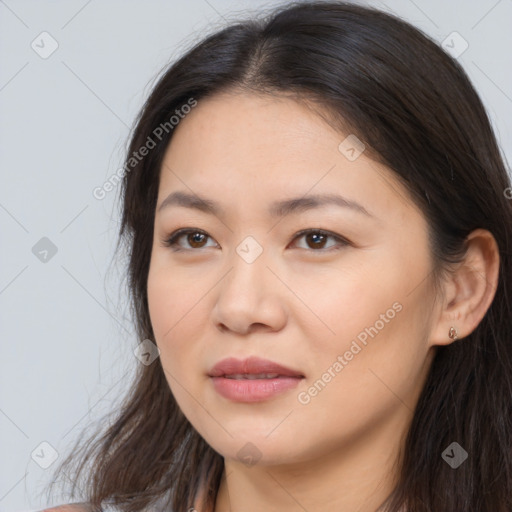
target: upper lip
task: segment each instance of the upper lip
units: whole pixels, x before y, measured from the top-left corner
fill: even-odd
[[[284,366],[275,362],[254,356],[252,356],[245,359],[241,360],[232,357],[221,360],[212,367],[208,375],[211,377],[220,377],[225,375],[244,374],[276,373],[281,376],[300,377],[305,377],[301,372]]]

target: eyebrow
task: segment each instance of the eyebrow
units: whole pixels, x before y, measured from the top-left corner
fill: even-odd
[[[335,194],[316,194],[274,202],[270,206],[268,210],[269,215],[273,217],[284,216],[293,213],[297,213],[332,204],[340,207],[347,208],[370,217],[375,217],[362,206],[357,202]],[[167,196],[156,210],[161,211],[166,208],[173,206],[179,206],[198,210],[211,215],[220,216],[225,215],[225,211],[219,204],[212,200],[185,192],[179,191],[175,191]]]

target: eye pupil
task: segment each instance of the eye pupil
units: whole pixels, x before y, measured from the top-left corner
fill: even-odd
[[[308,240],[308,243],[311,239],[313,241],[313,245],[316,247],[321,247],[325,244],[326,236],[322,234],[313,233],[311,234],[305,235]]]
[[[199,233],[196,232],[196,233],[189,234],[189,238],[189,242],[194,248],[196,243],[201,244],[201,242],[203,242],[206,235]],[[190,242],[191,241],[192,239],[192,242]],[[199,237],[199,241],[198,239]]]

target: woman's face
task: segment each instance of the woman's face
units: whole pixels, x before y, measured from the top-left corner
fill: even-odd
[[[286,464],[341,453],[372,436],[384,445],[405,429],[425,380],[433,353],[431,335],[436,302],[429,286],[432,266],[427,237],[427,223],[390,170],[367,158],[353,138],[335,131],[312,111],[290,99],[223,94],[201,101],[176,127],[161,170],[151,261],[147,285],[151,320],[167,381],[184,415],[207,442],[224,457],[249,464]],[[226,368],[214,379],[211,368],[225,358],[244,359],[255,356],[290,368],[295,377],[268,367]],[[183,228],[191,229],[170,246],[165,244],[172,234]],[[162,203],[178,191],[189,199]],[[322,196],[338,197],[338,202],[322,200]],[[253,372],[253,379],[233,373]]]

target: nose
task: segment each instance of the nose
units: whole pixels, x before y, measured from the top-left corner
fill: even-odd
[[[215,289],[217,293],[215,305],[212,312],[213,320],[217,328],[223,332],[229,331],[239,334],[244,335],[254,331],[277,331],[283,328],[287,320],[286,297],[286,288],[270,267],[264,251],[258,258],[251,262],[243,258],[238,252],[234,251],[230,261],[230,269]]]

